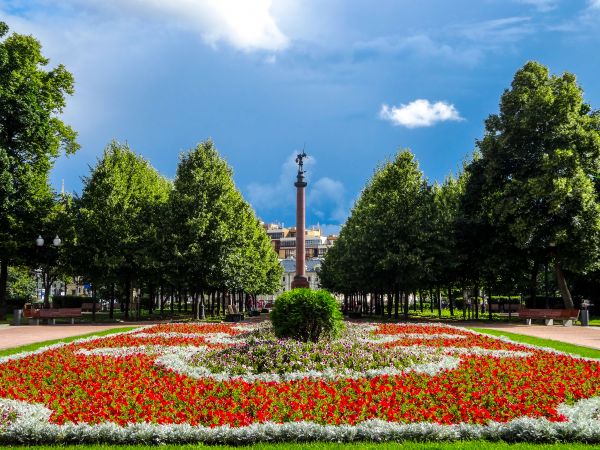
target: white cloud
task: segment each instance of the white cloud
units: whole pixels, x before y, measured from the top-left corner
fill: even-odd
[[[66,7],[80,14],[97,18],[101,16],[114,20],[132,19],[142,22],[149,21],[198,33],[206,43],[213,46],[224,42],[244,51],[253,51],[257,50],[276,51],[285,49],[289,44],[289,39],[280,28],[275,17],[272,13],[272,0],[59,0],[38,0],[43,3]]]
[[[346,195],[345,188],[342,182],[324,176],[312,184],[309,188],[309,193],[307,199],[307,204],[312,208],[314,213],[322,220],[333,220],[341,223],[345,221],[348,215],[348,206],[346,199]]]
[[[420,58],[449,61],[461,64],[473,65],[481,59],[482,53],[479,48],[465,47],[459,47],[435,40],[430,36],[423,33],[407,36],[382,36],[369,40],[356,43],[353,49],[355,56],[362,57],[379,54],[388,55],[402,54],[403,55],[412,55]]]
[[[332,225],[336,222],[341,223],[346,220],[350,204],[346,200],[346,191],[342,182],[326,177],[322,177],[314,181],[309,178],[316,164],[315,158],[309,155],[304,164],[308,182],[306,204],[308,216],[314,215],[319,221]],[[294,208],[296,195],[296,191],[293,186],[296,176],[298,167],[295,161],[298,152],[292,152],[282,165],[279,177],[275,183],[252,183],[248,185],[246,191],[248,200],[255,210],[271,211],[286,208]]]
[[[275,209],[287,205],[293,205],[295,201],[295,191],[293,184],[296,178],[298,167],[295,160],[299,152],[295,151],[290,154],[282,165],[280,174],[278,180],[274,183],[252,183],[248,185],[247,190],[249,201],[255,209]],[[314,157],[310,156],[304,161],[304,168],[307,173],[307,178],[310,177],[311,169],[316,162]]]
[[[407,104],[401,104],[400,107],[390,106],[383,104],[379,113],[379,117],[384,120],[390,121],[392,124],[409,128],[426,127],[431,126],[438,122],[463,120],[458,111],[452,104],[440,101],[435,103],[431,103],[427,100],[423,99],[418,99]]]
[[[454,28],[455,33],[464,37],[481,45],[485,44],[495,46],[501,43],[511,43],[520,41],[525,37],[535,32],[535,26],[531,23],[531,17],[515,16],[462,25]]]
[[[517,0],[518,3],[520,3],[533,6],[538,10],[542,12],[546,12],[550,11],[554,9],[558,6],[559,0]]]
[[[588,7],[591,9],[600,9],[600,0],[589,0]]]

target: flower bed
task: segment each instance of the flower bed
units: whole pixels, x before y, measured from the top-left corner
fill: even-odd
[[[335,342],[303,344],[275,339],[267,325],[179,324],[153,326],[100,338],[91,338],[0,359],[0,442],[21,443],[44,442],[254,442],[263,440],[448,439],[476,438],[545,441],[560,439],[600,442],[600,361],[577,358],[545,349],[518,344],[453,327],[438,325],[370,324],[349,324],[343,338]]]

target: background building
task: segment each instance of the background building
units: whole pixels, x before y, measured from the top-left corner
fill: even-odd
[[[281,282],[281,288],[276,294],[259,296],[259,300],[267,304],[274,301],[276,297],[283,292],[291,289],[291,284],[295,276],[296,238],[296,227],[287,228],[280,224],[263,224],[264,227],[271,240],[273,248],[278,255],[281,264],[284,270]],[[332,246],[337,238],[335,235],[323,236],[319,227],[312,227],[309,229],[305,230],[305,242],[306,276],[311,289],[320,289],[319,271],[320,266],[326,253]]]
[[[280,224],[264,224],[265,229],[271,240],[272,246],[280,259],[296,258],[296,227],[285,228]],[[313,227],[305,231],[305,245],[306,253],[305,258],[307,259],[324,257],[328,250],[333,244],[338,236],[332,235],[322,237],[320,227]]]

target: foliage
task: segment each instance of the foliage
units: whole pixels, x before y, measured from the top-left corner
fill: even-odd
[[[324,290],[315,291],[304,288],[299,288],[282,293],[276,300],[270,315],[275,334],[282,338],[291,338],[305,342],[316,342],[322,338],[334,338],[340,335],[343,328],[342,316],[336,299],[328,292]]]
[[[29,268],[22,266],[10,266],[8,273],[8,281],[7,292],[9,297],[17,297],[30,298],[35,296],[36,292],[36,281]]]
[[[213,290],[243,291],[249,294],[272,293],[278,289],[282,270],[265,231],[257,219],[253,210],[235,187],[232,170],[220,156],[212,141],[208,140],[181,156],[168,205],[169,219],[167,225],[166,253],[171,255],[173,263],[172,271],[180,282],[187,283],[190,291],[200,295],[200,307],[196,308],[196,318],[203,318],[204,293]]]
[[[160,255],[154,251],[159,230],[153,220],[155,210],[167,202],[171,184],[163,177],[145,160],[136,154],[127,146],[113,141],[105,150],[103,156],[85,179],[82,195],[76,199],[77,209],[76,223],[77,235],[72,248],[74,272],[84,276],[95,283],[114,281],[122,283],[127,296],[135,279],[139,279],[145,271],[149,270]]]
[[[25,263],[24,256],[32,246],[32,239],[39,233],[44,218],[52,207],[53,194],[48,184],[48,175],[54,161],[63,149],[66,154],[74,153],[79,147],[75,140],[77,134],[59,119],[65,105],[66,96],[73,94],[74,81],[72,75],[61,65],[47,71],[48,59],[42,55],[41,44],[33,37],[14,33],[0,42],[0,265],[0,314],[3,313],[7,280],[7,267],[14,262]],[[0,37],[4,37],[8,31],[7,25],[0,21]]]
[[[361,291],[368,289],[382,289],[388,292],[396,292],[401,289],[411,289],[417,286],[425,268],[424,242],[427,237],[426,230],[427,217],[431,209],[431,192],[424,180],[413,155],[406,150],[397,154],[393,161],[388,161],[377,169],[356,203],[334,246],[327,254],[321,268],[321,280],[324,287],[336,292]]]
[[[600,118],[583,99],[583,94],[573,74],[565,73],[560,76],[550,75],[547,68],[536,62],[529,62],[515,74],[511,87],[502,94],[499,114],[492,114],[486,121],[486,130],[483,139],[477,143],[482,157],[477,163],[477,170],[482,176],[481,203],[484,217],[493,229],[492,238],[506,236],[502,244],[526,256],[537,271],[537,265],[549,258],[554,258],[557,279],[566,307],[574,306],[561,269],[579,273],[593,270],[600,263],[600,212],[595,183],[600,170]]]

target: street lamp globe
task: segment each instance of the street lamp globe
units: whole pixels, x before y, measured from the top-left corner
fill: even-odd
[[[44,239],[39,235],[35,242],[38,247],[42,247],[44,244]]]
[[[60,246],[62,241],[61,240],[57,234],[56,236],[53,240],[53,245],[56,247]]]

